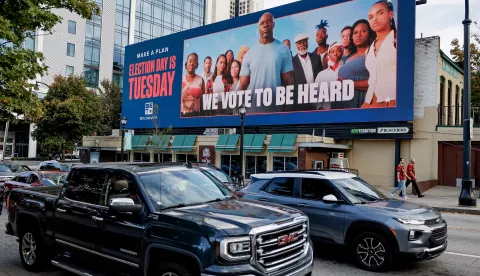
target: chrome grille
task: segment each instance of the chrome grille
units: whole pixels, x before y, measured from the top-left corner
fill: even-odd
[[[279,270],[285,267],[290,266],[304,257],[308,249],[308,221],[303,221],[298,223],[285,227],[258,234],[256,238],[256,259],[258,263],[267,273]]]

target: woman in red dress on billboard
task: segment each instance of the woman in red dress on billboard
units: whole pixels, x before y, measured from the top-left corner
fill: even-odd
[[[370,74],[368,83],[369,85],[364,104],[363,103],[362,108],[371,108],[392,107],[396,107],[397,83],[397,31],[394,16],[393,4],[388,0],[381,0],[374,4],[369,11],[368,19],[370,26],[376,34],[376,38],[371,45],[366,54],[366,66]]]
[[[185,64],[185,68],[187,72],[184,76],[182,80],[182,100],[181,111],[183,116],[199,115],[201,107],[201,95],[204,94],[204,82],[203,78],[195,73],[195,72],[199,65],[198,62],[198,55],[195,53],[191,53],[187,58],[187,60]]]

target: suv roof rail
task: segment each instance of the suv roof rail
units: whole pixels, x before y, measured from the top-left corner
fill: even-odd
[[[322,176],[324,175],[320,173],[312,170],[294,170],[288,171],[282,170],[278,170],[276,171],[270,171],[263,173],[265,174],[282,173],[298,173],[309,174],[322,175]]]

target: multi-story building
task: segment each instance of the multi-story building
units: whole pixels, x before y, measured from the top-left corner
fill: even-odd
[[[233,18],[235,18],[235,10],[236,0],[207,0],[207,11],[206,24],[209,24]],[[264,0],[238,0],[239,8],[239,16],[263,10],[264,8]]]
[[[103,79],[111,79],[121,87],[123,83],[125,46],[131,44],[204,25],[205,11],[205,0],[95,0],[101,9],[101,15],[95,16],[90,20],[86,20],[77,15],[64,9],[54,10],[56,14],[62,17],[62,21],[55,26],[51,34],[37,31],[36,40],[28,40],[24,46],[44,54],[46,64],[49,68],[47,74],[32,81],[41,83],[37,92],[42,98],[49,89],[45,84],[50,85],[53,81],[55,75],[84,74],[88,87],[97,88]],[[29,124],[10,125],[5,156],[35,157],[37,153],[37,146],[29,133],[34,129]],[[0,131],[1,140],[0,147],[0,152],[3,152],[3,131]]]

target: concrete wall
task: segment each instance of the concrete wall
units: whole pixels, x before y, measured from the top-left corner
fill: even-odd
[[[438,59],[440,58],[440,37],[432,37],[415,40],[415,70],[414,116],[416,118],[424,118],[424,108],[427,106],[438,106],[438,96],[436,92],[439,91]]]

